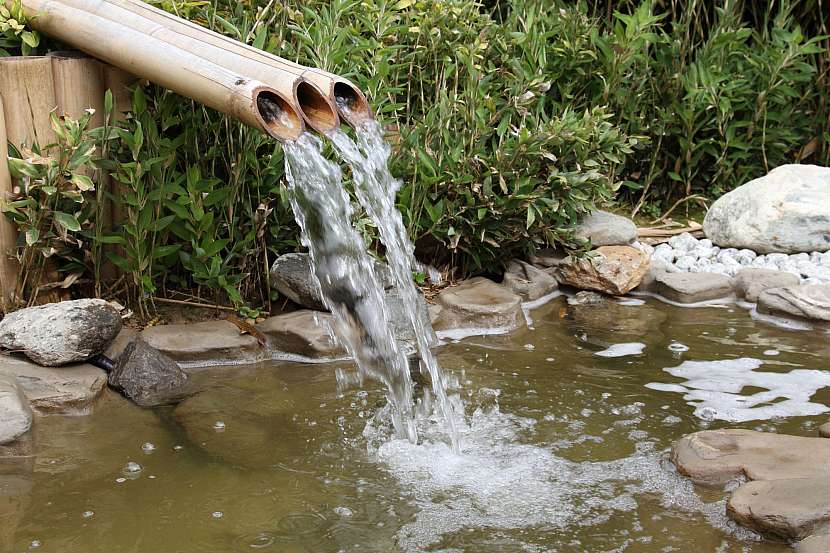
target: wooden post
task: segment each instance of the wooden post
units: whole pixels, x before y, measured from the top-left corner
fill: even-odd
[[[50,113],[57,108],[52,75],[51,60],[46,57],[0,57],[0,94],[4,98],[7,141],[18,147],[22,145],[31,146],[35,143],[42,147],[55,142],[55,135],[50,122]]]
[[[18,233],[16,225],[4,215],[0,213],[0,301],[3,313],[9,313],[14,304],[14,297],[19,271],[19,266],[15,254]],[[2,96],[0,96],[0,205],[9,200],[13,193],[11,177],[8,166],[8,144],[7,140]]]
[[[104,121],[103,104],[105,85],[103,63],[80,52],[70,51],[48,53],[51,63],[56,101],[59,116],[68,116],[73,119],[79,119],[84,115],[84,111],[90,108],[95,110],[89,125],[90,129],[102,126]]]

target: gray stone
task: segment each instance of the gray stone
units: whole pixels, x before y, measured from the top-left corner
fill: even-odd
[[[503,286],[482,277],[475,277],[452,287],[446,288],[439,293],[438,302],[442,307],[439,318],[434,325],[437,331],[463,328],[472,329],[517,329],[523,320],[521,309],[521,298]]]
[[[44,367],[22,358],[3,356],[0,360],[0,375],[14,376],[33,409],[41,414],[68,414],[77,415],[90,413],[94,403],[102,394],[106,386],[107,377],[104,371],[88,364],[75,365],[57,368]]]
[[[389,322],[392,327],[396,340],[414,345],[416,341],[415,333],[410,320],[407,308],[396,288],[390,288],[385,291],[385,299],[388,310]],[[422,294],[418,292],[417,299],[417,315],[424,332],[426,333],[429,346],[437,345],[438,339],[432,326],[426,301]]]
[[[830,322],[830,284],[806,284],[802,285],[769,289],[761,293],[758,298],[757,308],[759,312],[779,316],[793,317],[817,321]]]
[[[750,302],[757,302],[760,294],[766,289],[792,286],[797,286],[799,283],[799,278],[791,273],[767,269],[757,268],[746,268],[739,271],[735,276],[734,287],[736,294]]]
[[[331,335],[330,330],[333,324],[333,318],[330,313],[310,310],[299,310],[293,312],[269,318],[255,326],[267,337],[271,348],[287,353],[299,355],[310,358],[339,358],[345,356],[346,352]]]
[[[602,246],[590,252],[583,258],[570,257],[555,268],[555,275],[560,284],[570,285],[578,289],[598,291],[611,295],[623,295],[638,286],[650,268],[650,257],[643,252],[633,247],[627,246]]]
[[[681,303],[694,303],[727,297],[732,294],[732,281],[728,276],[712,273],[662,273],[655,276],[653,290],[658,294],[670,300]]]
[[[553,248],[542,248],[529,256],[529,260],[534,266],[545,268],[552,268],[557,266],[563,262],[569,255],[563,251]]]
[[[568,305],[577,306],[592,306],[604,304],[606,300],[606,296],[596,292],[590,291],[580,291],[567,300]]]
[[[827,422],[820,426],[818,431],[820,436],[826,438],[830,438],[830,422]]]
[[[635,290],[639,292],[654,292],[656,287],[656,282],[657,276],[669,272],[669,268],[674,268],[671,264],[667,263],[661,258],[652,257],[650,266],[648,271]]]
[[[575,233],[578,238],[590,239],[592,247],[620,245],[627,245],[637,240],[637,227],[632,221],[624,217],[604,211],[597,211],[584,218],[576,229]]]
[[[312,273],[310,254],[305,253],[288,253],[277,258],[270,269],[271,285],[284,296],[300,306],[314,310],[322,311],[326,310],[321,291]],[[393,277],[391,271],[387,265],[375,259],[374,264],[375,273],[384,289],[389,289],[394,285]]]
[[[95,355],[102,353],[121,330],[121,318],[117,309],[111,303],[97,299],[81,299],[26,308],[9,314],[0,323],[0,347],[12,351],[21,352],[37,363],[46,366],[58,366],[86,360]]]
[[[27,400],[14,377],[3,375],[0,379],[0,445],[10,443],[28,432],[32,424],[32,413]]]
[[[826,553],[830,552],[830,533],[819,533],[808,537],[801,541],[795,544],[795,553]]]
[[[740,478],[752,480],[775,480],[805,478],[830,478],[830,440],[768,433],[739,429],[701,431],[685,436],[676,442],[672,450],[672,460],[680,473],[689,477],[696,483],[706,485],[721,485]]]
[[[737,522],[761,534],[786,539],[802,539],[814,533],[819,526],[830,521],[830,480],[826,478],[807,478],[749,482],[739,487],[728,501],[727,514]]]
[[[747,248],[760,253],[780,252],[787,253],[821,251],[830,250],[830,168],[811,165],[784,165],[774,169],[765,176],[755,179],[724,195],[714,202],[703,221],[704,233],[716,244],[723,247]]]
[[[188,376],[175,361],[140,339],[137,339],[128,345],[118,358],[114,370],[108,374],[108,384],[139,405],[143,407],[152,407],[174,403],[188,395]]]
[[[555,291],[558,287],[558,283],[556,279],[547,272],[537,268],[529,264],[519,260],[513,260],[508,265],[507,270],[504,275],[503,285],[518,295],[525,301],[533,301],[543,297]]]
[[[251,363],[264,359],[265,355],[256,338],[248,334],[241,334],[237,326],[225,320],[217,320],[191,324],[160,325],[144,329],[139,336],[149,345],[167,355],[177,362],[190,364]]]

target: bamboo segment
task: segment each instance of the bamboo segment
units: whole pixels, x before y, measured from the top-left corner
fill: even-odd
[[[94,110],[94,114],[90,117],[89,129],[100,127],[104,121],[103,101],[105,90],[105,82],[102,63],[79,52],[54,52],[47,55],[51,60],[56,102],[59,116],[67,116],[73,119],[80,119],[86,110]]]
[[[57,105],[55,98],[51,66],[51,59],[44,57],[0,57],[0,92],[7,107],[5,113],[5,128],[8,141],[17,147],[38,144],[41,148],[55,141],[55,135],[50,123],[50,113],[56,109]]]
[[[127,21],[130,28],[153,37],[209,62],[234,70],[268,84],[286,96],[295,99],[308,125],[322,133],[335,129],[339,124],[336,108],[330,100],[311,83],[300,77],[299,73],[290,70],[286,67],[264,63],[259,56],[251,56],[247,49],[231,49],[222,44],[204,40],[199,37],[208,31],[198,26],[183,25],[185,33],[179,32],[177,28],[170,28],[162,24],[164,19],[156,17],[154,12],[127,9],[132,5],[108,0],[60,0],[64,4],[110,20],[114,22]]]
[[[18,233],[16,225],[4,215],[0,213],[0,301],[4,313],[9,313],[14,303],[14,293],[17,283],[19,271],[19,266],[15,254]],[[11,198],[13,191],[11,177],[8,166],[8,158],[7,153],[8,147],[4,114],[4,106],[2,96],[0,96],[0,203],[6,202]]]
[[[276,89],[231,68],[226,69],[129,26],[71,6],[54,0],[22,0],[22,6],[31,19],[30,24],[38,30],[104,61],[227,114],[250,126],[261,129],[279,140],[295,140],[303,131],[304,124],[294,100]],[[281,82],[293,80],[295,76],[283,71]]]
[[[220,50],[237,54],[296,74],[311,82],[325,94],[336,106],[341,117],[349,124],[355,126],[365,120],[373,117],[369,104],[362,92],[350,81],[344,78],[319,69],[306,67],[237,41],[174,15],[139,0],[108,0],[107,4],[114,5],[151,20],[178,34],[189,37],[200,42],[204,45],[208,44]],[[314,107],[305,108],[302,97],[299,101],[304,112]],[[202,54],[204,46],[200,49],[190,52]]]

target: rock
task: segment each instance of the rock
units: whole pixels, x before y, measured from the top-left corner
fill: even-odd
[[[830,478],[830,440],[775,434],[739,429],[701,431],[686,436],[676,442],[672,450],[672,460],[680,473],[689,477],[696,483],[706,485],[721,485],[742,477],[752,480],[775,480],[805,478]]]
[[[396,340],[415,346],[416,338],[410,320],[407,308],[396,288],[386,289],[385,296],[386,305],[388,310],[389,322],[391,324]],[[438,344],[438,339],[435,333],[431,322],[427,304],[422,294],[419,292],[417,296],[417,314],[424,331],[427,335],[427,339],[430,346],[434,346]]]
[[[510,262],[504,275],[503,285],[519,296],[525,301],[533,301],[543,297],[555,291],[558,287],[558,283],[555,278],[548,273],[522,261],[514,260]]]
[[[624,217],[604,211],[596,211],[584,218],[577,227],[575,233],[578,238],[590,239],[592,247],[623,245],[627,245],[637,240],[637,227],[632,221]]]
[[[762,292],[758,298],[757,308],[759,312],[774,315],[821,321],[830,322],[830,284],[807,284],[803,285],[769,289]]]
[[[439,319],[435,322],[435,330],[449,330],[461,328],[484,329],[517,329],[523,320],[521,309],[521,298],[505,287],[483,277],[475,277],[450,288],[446,288],[439,293],[438,301],[442,308]]]
[[[237,363],[253,363],[264,359],[265,351],[260,346],[255,337],[247,334],[241,334],[235,325],[225,320],[217,320],[191,324],[158,325],[141,331],[140,336],[147,344],[180,363],[208,365],[232,362]]]
[[[580,291],[573,296],[567,299],[568,305],[575,306],[593,306],[603,304],[605,303],[606,297],[596,292],[588,291]]]
[[[26,308],[9,314],[0,323],[0,347],[9,350],[22,352],[37,363],[46,366],[58,366],[85,360],[104,351],[121,329],[121,318],[117,309],[111,303],[98,299],[81,299]]]
[[[826,423],[825,423],[819,427],[819,435],[822,437],[826,438],[830,438],[830,422]]]
[[[310,310],[300,310],[269,318],[257,325],[258,329],[266,335],[272,348],[279,351],[311,358],[340,358],[346,355],[345,351],[331,334],[330,330],[334,320],[330,313]]]
[[[739,487],[728,501],[727,514],[737,522],[761,534],[786,539],[802,539],[814,533],[819,526],[830,521],[830,480],[826,478],[807,478],[749,482]]]
[[[3,356],[0,360],[0,375],[16,377],[18,383],[32,408],[41,414],[86,414],[90,412],[95,401],[100,397],[106,386],[107,377],[105,372],[88,364],[83,364],[57,368],[42,367],[25,359]]]
[[[635,290],[639,292],[654,292],[656,287],[656,280],[658,275],[669,272],[669,268],[674,268],[672,264],[668,264],[661,258],[651,258],[651,264],[648,271]]]
[[[795,545],[795,553],[826,553],[830,552],[830,533],[820,533],[806,538]]]
[[[732,283],[729,277],[714,273],[670,273],[666,272],[655,276],[653,288],[656,293],[670,300],[681,303],[694,303],[726,297],[732,294]]]
[[[795,286],[799,285],[799,278],[792,274],[775,270],[756,268],[746,268],[739,271],[735,277],[734,286],[736,294],[740,297],[754,303],[758,301],[758,296],[765,290],[772,288]]]
[[[714,202],[706,215],[703,226],[705,234],[716,244],[723,247],[745,248],[762,253],[778,252],[789,253],[823,251],[830,249],[830,186],[830,168],[811,165],[784,165],[774,169],[765,176],[755,179],[724,195]]]
[[[128,345],[118,358],[114,370],[108,374],[108,384],[142,407],[153,407],[177,402],[188,394],[188,376],[174,361],[139,338]]]
[[[0,445],[11,443],[28,432],[32,424],[32,413],[28,403],[15,378],[7,375],[1,375],[0,380]]]
[[[579,289],[597,291],[612,295],[622,295],[637,287],[647,273],[650,266],[650,261],[647,255],[638,249],[628,246],[602,246],[590,252],[583,258],[570,257],[555,269],[555,274],[560,284],[566,284]]]
[[[271,285],[283,295],[295,303],[311,310],[326,311],[321,292],[317,283],[312,274],[310,254],[304,253],[288,253],[277,258],[271,267],[270,274],[272,280]],[[384,289],[390,289],[394,284],[392,273],[388,266],[379,261],[375,260],[375,273]]]
[[[568,257],[567,253],[554,248],[542,248],[529,256],[529,261],[535,266],[545,268],[550,268],[558,266],[561,263]]]

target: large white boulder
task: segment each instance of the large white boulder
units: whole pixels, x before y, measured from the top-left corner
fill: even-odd
[[[787,253],[822,251],[830,250],[830,168],[812,165],[783,165],[771,171],[767,175],[751,181],[726,194],[714,202],[704,220],[704,233],[717,245],[723,247],[746,248],[762,253],[782,252]]]

